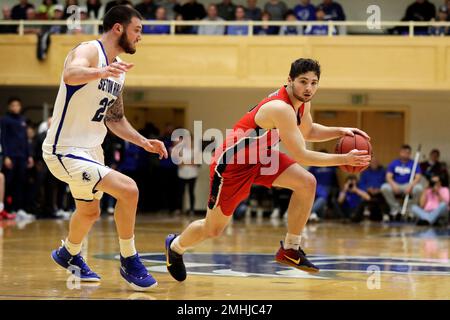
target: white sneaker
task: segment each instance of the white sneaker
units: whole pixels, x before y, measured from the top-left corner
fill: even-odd
[[[390,216],[387,214],[383,214],[383,222],[389,222],[390,220]]]
[[[67,211],[60,209],[58,210],[57,211],[55,215],[56,215],[56,216],[66,220],[70,218],[72,213],[69,211]]]
[[[318,222],[320,220],[316,212],[312,212],[308,220],[312,222]]]
[[[257,218],[262,218],[263,216],[264,211],[263,210],[262,208],[258,208],[257,211]]]
[[[108,207],[107,209],[107,213],[112,215],[113,213],[114,215],[114,210],[115,212],[114,207]]]
[[[26,212],[22,209],[17,210],[16,219],[21,220],[35,220],[35,216]]]
[[[280,216],[280,210],[279,208],[275,208],[272,212],[270,218],[273,219],[278,219]]]

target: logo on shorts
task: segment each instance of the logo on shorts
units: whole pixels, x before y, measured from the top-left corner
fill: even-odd
[[[84,171],[82,174],[82,180],[88,182],[92,181],[91,180],[91,176],[88,172]]]

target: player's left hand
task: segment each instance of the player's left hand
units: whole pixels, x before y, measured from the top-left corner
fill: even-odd
[[[154,139],[147,139],[144,143],[142,147],[148,152],[152,153],[156,153],[159,155],[159,159],[165,158],[165,160],[168,156],[167,150],[166,149],[164,143],[158,140]]]
[[[369,140],[370,140],[370,136],[365,132],[357,128],[340,128],[342,136],[348,135],[346,136],[352,136],[352,138],[355,134],[359,134],[363,136]]]

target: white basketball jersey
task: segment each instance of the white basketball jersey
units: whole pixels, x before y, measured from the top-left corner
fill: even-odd
[[[73,86],[65,84],[62,76],[54,108],[51,125],[43,145],[43,150],[47,153],[58,154],[60,149],[67,147],[90,148],[94,148],[101,145],[107,133],[107,129],[104,123],[104,117],[108,108],[116,101],[122,90],[126,74],[122,73],[119,78],[110,77],[106,79],[99,79],[81,85]],[[95,45],[98,51],[98,69],[108,65],[106,53],[101,42],[97,40],[87,42]],[[120,61],[118,57],[115,61]]]

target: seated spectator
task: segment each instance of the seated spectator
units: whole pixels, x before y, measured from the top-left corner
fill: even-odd
[[[412,205],[412,212],[418,219],[418,225],[430,225],[445,226],[448,224],[449,202],[450,199],[448,187],[443,187],[439,175],[433,175],[429,182],[429,186],[423,192],[420,199],[420,206],[416,205]]]
[[[17,26],[13,25],[0,25],[0,34],[12,34],[17,33]],[[4,20],[12,20],[11,17],[11,8],[7,5],[3,5],[2,9],[3,19]]]
[[[191,27],[189,26],[185,26],[177,25],[175,28],[175,34],[190,34],[191,32]],[[175,21],[183,21],[183,17],[181,13],[177,13],[175,17]]]
[[[180,13],[181,6],[178,2],[177,0],[164,0],[160,2],[159,1],[158,5],[166,9],[166,14],[167,20],[175,20],[176,14],[179,13]]]
[[[371,163],[369,168],[362,172],[360,176],[360,180],[358,185],[360,189],[368,193],[371,198],[366,204],[370,213],[370,220],[376,221],[380,221],[382,218],[382,212],[386,204],[383,196],[381,192],[381,187],[385,182],[386,171],[383,166],[381,166],[376,158],[372,157]],[[364,210],[358,210],[352,218],[353,222],[360,222],[364,217]]]
[[[157,7],[154,3],[153,0],[143,0],[143,1],[135,6],[135,8],[142,16],[145,20],[155,19],[156,11]]]
[[[235,19],[235,17],[236,5],[231,2],[233,1],[229,0],[222,0],[222,2],[218,4],[217,5],[218,16],[224,20],[230,21]]]
[[[52,34],[64,34],[67,32],[67,28],[66,23],[61,20],[63,20],[64,14],[64,7],[61,5],[55,5],[53,9],[53,16],[52,20],[59,21],[61,21],[61,24],[59,25],[44,26],[43,28],[43,32],[49,31]]]
[[[440,26],[436,27],[430,27],[429,31],[430,35],[442,35],[440,36],[446,35],[450,35],[450,27],[443,26]],[[445,5],[441,5],[443,6],[439,7],[438,14],[436,20],[438,22],[448,22],[448,16],[449,18],[448,10],[449,10],[447,6]]]
[[[441,177],[442,181],[441,181],[443,186],[448,186],[449,181],[447,168],[445,163],[439,161],[440,157],[440,152],[437,148],[430,151],[428,160],[421,162],[420,166],[423,176],[429,180],[430,180],[433,175],[438,175]]]
[[[203,26],[199,26],[198,33],[200,35],[223,35],[225,32],[225,25],[201,25]],[[217,8],[215,4],[210,4],[208,7],[207,13],[207,17],[206,17],[201,21],[225,21],[220,17],[218,15],[218,13]]]
[[[54,6],[55,5],[57,4],[57,0],[43,0],[42,4],[38,7],[37,13],[39,17],[39,19],[51,19],[53,18],[53,14]]]
[[[12,8],[11,17],[14,20],[26,20],[27,18],[27,10],[30,8],[34,8],[34,5],[29,3],[28,4],[28,0],[20,0],[19,3]]]
[[[286,13],[288,10],[288,8],[284,1],[277,0],[269,0],[265,5],[263,10],[269,12],[273,21],[280,21],[284,20]]]
[[[255,26],[254,29],[254,35],[275,35],[279,33],[277,33],[278,27],[269,25],[268,24],[264,24],[261,26]],[[261,16],[261,20],[264,21],[271,21],[271,17],[269,12],[265,11],[264,11]]]
[[[436,10],[435,5],[427,0],[416,0],[415,2],[408,6],[404,17],[401,21],[430,21],[436,17]],[[424,26],[414,27],[414,34],[419,35],[428,35],[428,27]]]
[[[396,197],[402,197],[408,194],[412,194],[412,196],[408,202],[408,212],[410,212],[411,204],[417,204],[420,196],[424,188],[419,183],[421,176],[420,166],[417,166],[416,171],[412,173],[413,165],[414,162],[411,158],[411,147],[408,145],[403,145],[400,150],[400,157],[390,163],[387,170],[386,179],[387,182],[382,185],[381,191],[390,208],[390,216],[400,218],[400,211],[401,209],[400,204]],[[414,179],[409,184],[411,173],[414,174]]]
[[[280,29],[279,34],[282,35],[299,35],[303,34],[303,27],[301,26],[297,26],[294,25],[290,26],[282,26]],[[287,11],[285,21],[291,22],[292,21],[297,21],[297,19],[295,14],[292,10],[288,10],[290,11]]]
[[[37,25],[30,25],[24,27],[24,34],[39,34],[41,30],[41,26]],[[27,20],[30,21],[37,20],[36,17],[36,12],[34,8],[35,7],[31,7],[29,8],[28,8],[26,13],[27,17]]]
[[[182,5],[180,9],[180,13],[182,14],[183,20],[187,21],[192,20],[199,20],[203,19],[206,15],[206,12],[204,7],[203,4],[199,3],[195,0],[187,0],[187,2]],[[186,26],[185,31],[186,33],[195,34],[197,33],[198,28],[195,26]]]
[[[227,35],[247,35],[248,33],[248,26],[246,25],[229,25],[231,26],[227,26]],[[244,7],[240,5],[236,7],[235,18],[236,21],[246,21],[245,16],[245,11]]]
[[[310,2],[310,0],[300,0],[299,4],[295,6],[293,10],[297,18],[297,20],[302,21],[312,21],[316,20],[316,8]]]
[[[74,6],[78,7],[79,5],[79,4],[78,0],[66,0],[64,11],[64,19],[66,19],[73,15],[76,11],[75,12],[76,8]]]
[[[342,7],[339,3],[335,2],[332,0],[323,0],[323,1],[319,6],[318,4],[317,10],[321,10],[325,13],[324,18],[324,20],[345,21],[346,17],[344,11]]]
[[[89,19],[94,20],[101,20],[103,17],[105,13],[105,6],[103,5],[102,4],[101,0],[87,0],[87,7],[88,15]]]
[[[170,25],[166,24],[167,25],[144,25],[143,28],[143,33],[148,34],[170,34]],[[151,21],[167,21],[165,8],[161,7],[158,7],[156,11],[156,19],[148,19]]]
[[[262,18],[262,10],[258,7],[257,6],[257,0],[247,0],[247,6],[245,9],[246,14],[246,18],[247,20],[260,21]]]
[[[328,35],[329,30],[328,25],[324,24],[325,25],[310,25],[306,27],[304,33],[307,35]],[[324,21],[325,19],[325,13],[323,10],[319,9],[316,12],[316,20],[319,21]],[[331,34],[335,35],[337,34],[337,30],[334,26]]]
[[[370,201],[371,198],[369,194],[358,187],[358,178],[354,175],[347,176],[343,189],[340,192],[337,200],[344,219],[347,220],[361,214],[358,211],[364,210],[364,206],[365,202]]]

